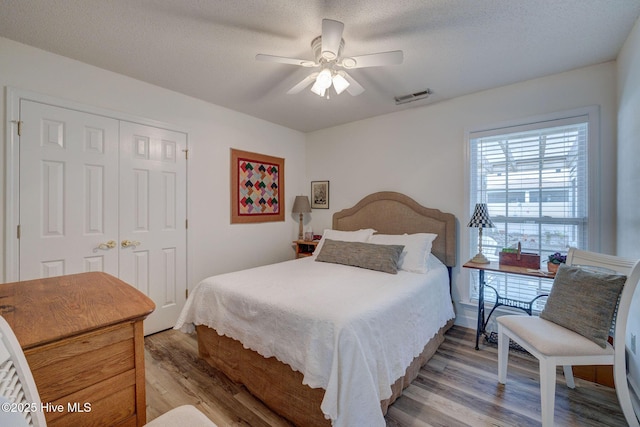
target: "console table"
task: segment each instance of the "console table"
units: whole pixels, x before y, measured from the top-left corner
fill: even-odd
[[[530,301],[523,301],[502,297],[496,289],[486,284],[485,279],[485,271],[513,274],[553,280],[556,274],[522,267],[508,265],[504,265],[494,262],[486,264],[481,264],[468,261],[462,267],[478,270],[479,274],[478,308],[476,338],[475,343],[475,349],[479,351],[479,337],[486,334],[486,327],[491,316],[495,309],[500,306],[506,306],[521,309],[531,316],[533,303],[539,298],[548,295],[546,294],[539,295]],[[496,299],[489,315],[485,317],[485,287],[490,287],[496,294]]]
[[[144,361],[143,321],[156,307],[151,300],[132,286],[106,273],[93,272],[73,275],[4,284],[0,284],[0,313],[9,323],[24,351],[45,409],[45,417],[49,427],[86,425],[141,426],[146,423],[146,403]],[[46,411],[46,404],[63,410]]]

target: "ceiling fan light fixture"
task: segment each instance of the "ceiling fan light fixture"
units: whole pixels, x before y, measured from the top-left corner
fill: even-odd
[[[311,89],[312,92],[321,97],[324,97],[326,90],[326,89],[317,86],[319,85],[315,84],[314,84]]]
[[[324,96],[327,89],[331,86],[332,82],[332,72],[327,68],[323,68],[320,72],[317,77],[314,84],[310,90],[320,96]]]
[[[327,88],[322,85],[317,78],[316,80],[312,87],[311,86],[311,91],[321,97],[324,97]]]
[[[329,68],[325,68],[321,70],[316,79],[316,83],[320,85],[325,89],[329,88],[331,86],[332,82],[332,75],[331,70],[327,69]]]
[[[344,90],[348,88],[350,84],[343,76],[338,73],[336,73],[333,77],[332,81],[335,90],[338,95],[342,93]]]

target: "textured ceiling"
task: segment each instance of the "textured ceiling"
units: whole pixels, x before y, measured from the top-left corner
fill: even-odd
[[[443,100],[486,89],[615,59],[640,13],[640,0],[252,0],[0,0],[0,36],[40,48],[298,130],[310,131]],[[399,49],[404,51],[404,64],[353,70],[349,73],[367,90],[356,98],[346,93],[325,100],[307,90],[295,95],[287,95],[286,91],[310,73],[309,69],[288,65],[255,61],[257,53],[313,59],[309,42],[320,34],[323,17],[344,22],[344,55],[353,56]],[[434,92],[428,99],[400,106],[395,106],[394,97],[421,91],[428,87]]]

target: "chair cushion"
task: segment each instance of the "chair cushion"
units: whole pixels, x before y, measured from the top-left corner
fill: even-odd
[[[511,331],[531,346],[537,349],[538,352],[546,356],[570,357],[579,356],[611,356],[613,359],[614,349],[608,342],[604,349],[590,340],[579,334],[554,323],[535,316],[521,315],[504,315],[497,318],[499,324]]]
[[[181,425],[192,427],[218,427],[209,418],[192,405],[182,405],[171,410],[165,413],[144,425],[147,427],[164,427],[183,426]]]
[[[561,264],[554,281],[553,286],[544,308],[540,315],[541,318],[555,323],[573,331],[593,341],[602,348],[606,347],[608,337],[619,296],[626,280],[626,276],[592,271],[575,266]]]

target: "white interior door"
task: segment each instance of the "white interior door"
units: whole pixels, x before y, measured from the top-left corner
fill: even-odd
[[[118,120],[25,100],[20,100],[21,115],[24,119],[20,141],[20,223],[19,268],[20,280],[25,280],[91,271],[102,271],[118,276],[118,248],[106,242],[116,242],[118,238],[118,219],[114,212],[118,205]]]
[[[155,302],[156,310],[145,322],[145,334],[173,327],[186,299],[186,159],[183,151],[186,147],[186,134],[32,101],[20,100],[21,131],[20,136],[19,192],[20,196],[19,280],[25,280],[91,271],[105,271],[136,287]]]
[[[153,333],[173,326],[186,300],[186,160],[185,156],[186,134],[123,121],[120,128],[120,278],[136,287],[150,297],[156,303],[156,310],[145,322],[145,334]]]

